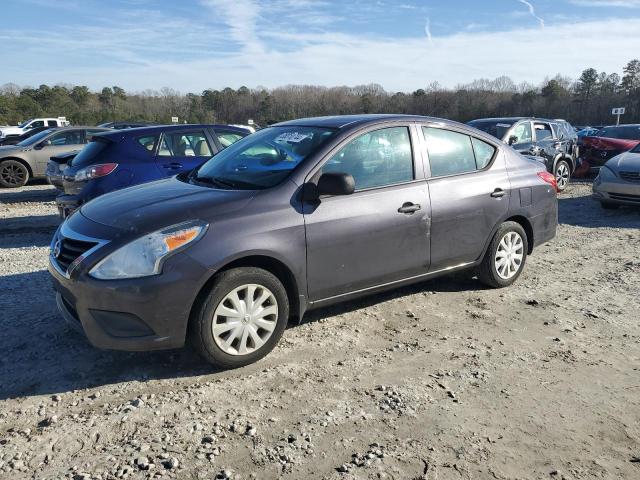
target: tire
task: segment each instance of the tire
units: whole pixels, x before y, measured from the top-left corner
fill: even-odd
[[[614,210],[619,208],[620,206],[619,204],[610,202],[602,201],[600,203],[602,208],[608,210]]]
[[[256,362],[273,350],[286,328],[289,318],[289,303],[287,293],[283,285],[276,276],[263,269],[251,267],[242,267],[221,272],[215,277],[213,285],[207,296],[196,309],[190,325],[190,341],[203,358],[215,366],[227,369],[237,368]],[[253,291],[253,303],[265,298],[257,307],[256,313],[252,316],[247,309],[246,297]],[[216,335],[213,330],[214,324],[219,327]],[[224,313],[240,313],[225,317]],[[267,309],[270,313],[263,315]],[[259,341],[265,342],[259,345]]]
[[[0,163],[0,187],[9,188],[16,188],[24,186],[29,181],[29,172],[26,166],[20,162],[15,160],[5,160]]]
[[[553,173],[556,179],[559,192],[564,191],[567,187],[569,183],[571,175],[570,164],[565,160],[558,160]]]
[[[525,232],[522,226],[516,222],[509,221],[502,224],[495,233],[487,250],[478,271],[478,276],[481,282],[493,288],[500,288],[508,286],[515,282],[520,275],[524,268],[526,261],[528,249],[528,240]],[[499,249],[501,258],[512,259],[514,261],[507,264],[506,276],[503,268],[499,271],[497,266]],[[513,250],[509,248],[508,239],[512,240]],[[506,252],[511,252],[511,257],[505,257]],[[517,269],[510,270],[517,265]],[[518,264],[518,255],[521,257]],[[505,239],[505,244],[500,243]]]

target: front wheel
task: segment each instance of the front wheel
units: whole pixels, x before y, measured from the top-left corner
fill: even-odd
[[[15,160],[5,160],[0,163],[0,186],[6,188],[17,188],[25,185],[29,179],[29,172],[26,166],[20,162]]]
[[[216,276],[213,286],[205,300],[200,305],[191,321],[190,332],[191,341],[197,350],[208,362],[223,368],[236,368],[250,364],[262,358],[274,348],[285,330],[289,316],[289,304],[286,290],[277,277],[263,269],[251,267],[241,267],[222,272]]]
[[[563,160],[559,160],[556,165],[554,173],[559,191],[564,191],[567,187],[569,183],[570,177],[570,167],[567,161]]]
[[[520,275],[525,265],[528,249],[527,235],[521,225],[516,222],[509,221],[504,223],[499,227],[492,240],[479,268],[479,279],[487,285],[496,288],[501,288],[511,285]]]

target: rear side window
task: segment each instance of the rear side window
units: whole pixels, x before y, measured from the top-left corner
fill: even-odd
[[[113,143],[106,141],[95,140],[88,143],[78,154],[72,161],[71,166],[88,166],[99,162],[99,157],[102,153],[107,151]]]
[[[48,120],[47,122],[47,126],[53,127],[57,127],[57,121],[53,120]]]
[[[541,141],[552,138],[554,137],[552,129],[550,124],[535,123],[534,127],[536,134],[536,141]]]
[[[157,141],[159,137],[156,135],[149,135],[145,136],[139,137],[136,140],[139,145],[140,145],[146,150],[150,153],[154,151],[154,148]]]
[[[473,172],[487,167],[495,155],[497,149],[488,143],[464,134],[438,128],[423,127],[428,153],[432,177],[452,175]]]
[[[212,157],[212,149],[203,131],[194,132],[169,134],[163,135],[158,154],[159,156],[176,157],[195,156]]]

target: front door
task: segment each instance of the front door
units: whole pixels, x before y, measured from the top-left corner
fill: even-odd
[[[213,144],[202,129],[176,132],[167,132],[162,135],[156,158],[156,162],[163,176],[172,176],[182,172],[194,169],[209,159],[216,152]]]
[[[531,121],[527,120],[518,123],[512,128],[507,138],[516,137],[516,141],[511,145],[515,150],[524,155],[537,155],[538,151],[533,134]]]
[[[510,185],[503,156],[495,145],[463,133],[437,127],[423,127],[426,154],[431,174],[428,180],[432,212],[431,243],[431,271],[437,271],[470,263],[479,259],[494,228],[505,216],[508,211],[510,192]]]
[[[50,157],[63,153],[82,149],[85,144],[85,131],[81,129],[64,130],[53,133],[34,146],[35,168],[34,174],[40,176],[45,174],[48,161]]]
[[[429,221],[430,215],[429,196],[421,165],[415,165],[409,126],[398,126],[365,132],[349,141],[321,167],[321,171],[313,174],[314,179],[324,172],[344,172],[354,176],[356,190],[352,195],[322,197],[318,202],[306,204],[304,214],[307,243],[307,269],[308,291],[311,302],[426,273],[429,266]]]

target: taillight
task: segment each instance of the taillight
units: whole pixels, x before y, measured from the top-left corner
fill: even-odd
[[[556,192],[559,192],[557,184],[557,181],[554,175],[550,173],[545,171],[542,171],[537,173],[538,177],[542,179],[545,182],[549,184],[553,187]]]
[[[108,175],[114,171],[119,164],[113,163],[102,164],[92,165],[82,169],[75,173],[74,181],[85,181],[101,177]]]

